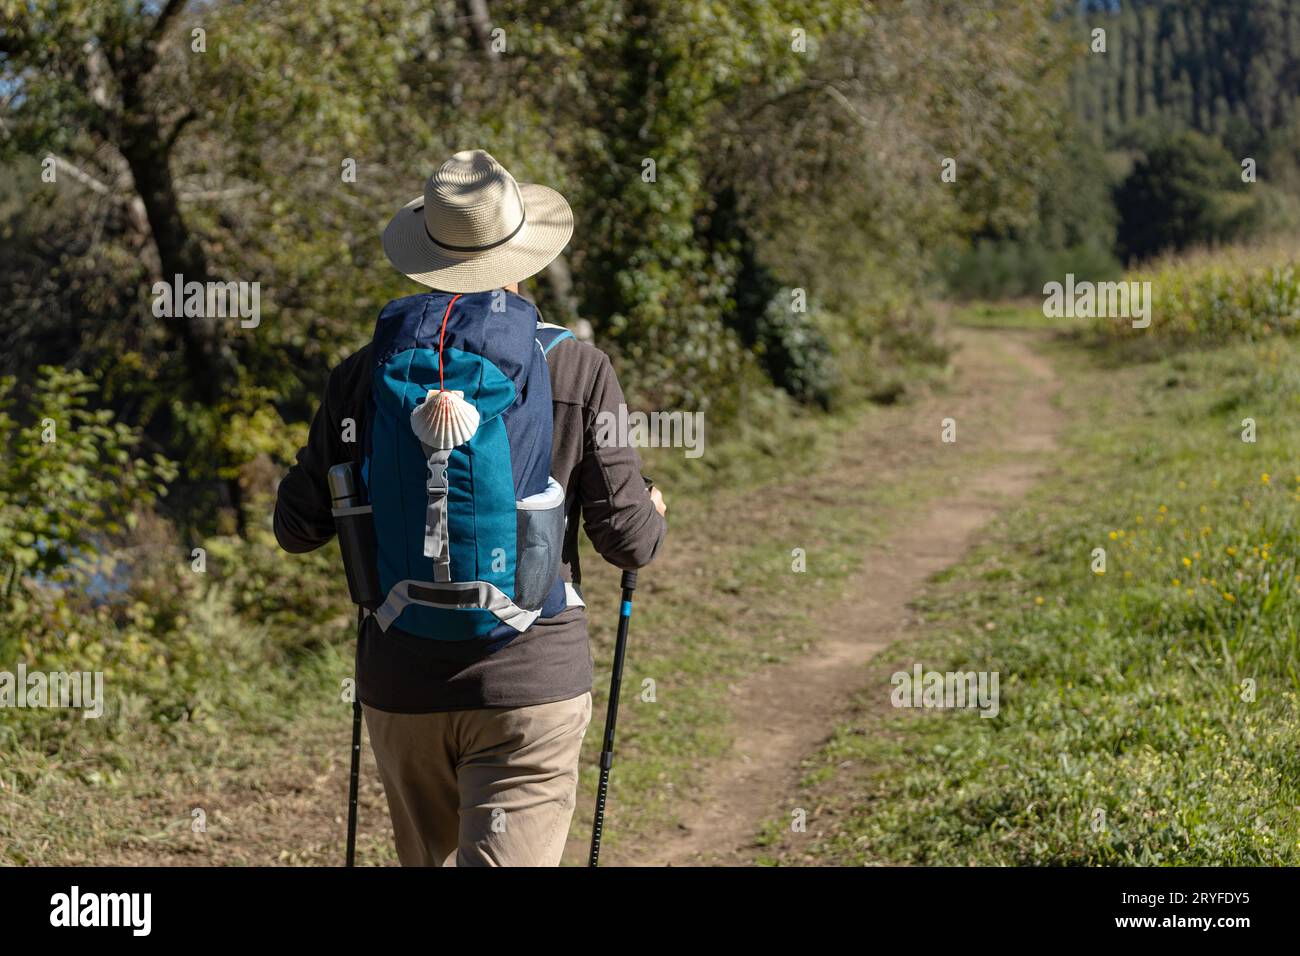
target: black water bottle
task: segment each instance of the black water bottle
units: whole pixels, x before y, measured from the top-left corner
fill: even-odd
[[[351,598],[357,605],[374,610],[382,601],[377,573],[377,551],[372,506],[361,503],[353,463],[344,463],[332,467],[328,473],[328,484],[332,502],[332,511]]]

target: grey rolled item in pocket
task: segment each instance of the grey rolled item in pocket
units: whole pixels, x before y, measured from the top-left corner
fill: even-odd
[[[540,609],[559,573],[565,521],[563,487],[553,478],[549,478],[547,490],[517,502],[517,545],[515,595],[514,604],[528,610]]]

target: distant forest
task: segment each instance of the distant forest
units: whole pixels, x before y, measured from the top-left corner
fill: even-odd
[[[1106,55],[1085,55],[1070,82],[1071,106],[1082,119],[1100,129],[1109,143],[1123,142],[1137,123],[1154,120],[1179,124],[1218,139],[1237,155],[1279,144],[1278,131],[1293,131],[1300,120],[1300,4],[1290,0],[1129,0],[1115,13],[1116,4],[1084,3],[1080,16],[1107,30]]]
[[[1037,294],[1044,282],[1069,272],[1099,278],[1117,276],[1123,265],[1187,247],[1300,232],[1300,3],[1290,0],[1089,0],[1068,6],[1057,18],[1076,56],[1067,80],[1061,132],[1064,160],[1040,198],[1036,223],[982,231],[938,266],[948,292],[960,297],[991,298]]]

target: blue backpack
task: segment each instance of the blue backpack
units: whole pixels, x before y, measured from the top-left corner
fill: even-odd
[[[546,350],[572,333],[543,323],[531,302],[503,290],[466,294],[431,292],[394,300],[380,312],[372,342],[373,377],[362,430],[362,477],[373,511],[378,582],[383,601],[373,613],[381,629],[441,641],[479,640],[501,646],[528,628],[539,617],[555,616],[566,606],[566,593],[559,571],[565,527],[564,488],[550,475],[553,411]]]

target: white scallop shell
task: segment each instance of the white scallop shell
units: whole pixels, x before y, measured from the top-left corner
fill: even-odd
[[[462,391],[430,389],[423,402],[415,407],[410,416],[411,429],[423,443],[436,450],[449,450],[468,441],[475,433],[480,422],[480,414],[472,404],[464,400]]]

